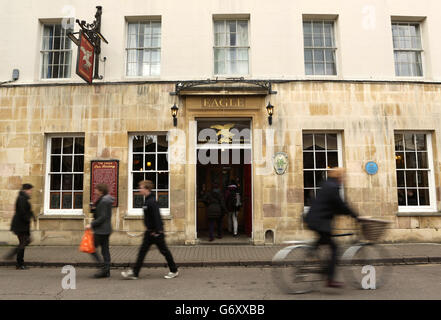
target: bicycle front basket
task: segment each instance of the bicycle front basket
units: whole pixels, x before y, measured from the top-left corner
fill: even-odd
[[[361,229],[362,234],[364,238],[370,241],[378,241],[384,234],[390,223],[389,221],[373,219],[360,219]]]

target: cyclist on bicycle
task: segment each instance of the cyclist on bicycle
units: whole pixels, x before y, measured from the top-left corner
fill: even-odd
[[[335,281],[334,277],[337,260],[337,252],[338,248],[331,235],[332,229],[332,220],[335,215],[340,214],[349,215],[357,219],[358,219],[358,215],[341,199],[339,191],[345,176],[345,170],[342,168],[335,168],[328,171],[328,179],[322,183],[321,187],[317,194],[304,218],[305,222],[310,229],[318,233],[319,238],[316,244],[316,248],[323,244],[329,244],[332,251],[328,266],[327,273],[328,279],[327,286],[329,287],[338,288],[343,286],[343,283]]]

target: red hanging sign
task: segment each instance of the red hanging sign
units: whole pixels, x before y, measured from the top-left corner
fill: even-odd
[[[76,73],[83,79],[91,85],[93,77],[94,61],[94,47],[83,32],[80,30],[79,38],[79,42],[77,58],[77,64]]]

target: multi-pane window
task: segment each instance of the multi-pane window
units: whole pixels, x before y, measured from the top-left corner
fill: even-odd
[[[248,28],[248,20],[218,20],[214,22],[214,73],[221,75],[245,75],[249,73],[249,51]]]
[[[42,46],[41,49],[42,59],[41,78],[70,78],[71,74],[71,55],[72,57],[71,40],[66,35],[71,29],[64,29],[61,24],[45,24],[43,28]]]
[[[336,49],[334,35],[334,23],[331,21],[303,21],[304,41],[304,49],[305,69],[306,75],[336,75],[336,70],[335,53]]]
[[[127,76],[156,76],[160,75],[160,68],[161,34],[161,21],[145,21],[143,22],[128,22],[127,53]]]
[[[152,192],[155,196],[161,209],[169,209],[169,175],[168,148],[167,134],[161,135],[136,135],[130,137],[131,149],[131,170],[131,183],[130,187],[132,195],[132,209],[142,208],[144,201],[144,196],[140,193],[139,186],[139,182],[143,180],[151,180],[154,184],[154,188]]]
[[[315,197],[318,190],[322,182],[327,179],[327,171],[331,168],[338,167],[340,164],[340,157],[339,152],[340,148],[339,134],[335,133],[303,133],[303,158],[304,190],[304,206],[310,206],[312,201]]]
[[[420,25],[413,23],[393,23],[392,26],[395,65],[395,71],[397,76],[423,76],[422,63],[422,49],[420,31]]]
[[[60,211],[65,210],[70,211],[83,208],[83,187],[84,165],[84,137],[50,137],[48,141],[48,157],[47,170],[48,174],[47,179],[49,211],[58,210]]]
[[[428,139],[429,135],[421,133],[395,133],[395,150],[398,196],[398,205],[403,207],[414,206],[430,206],[431,188],[432,170],[430,149],[428,147]]]

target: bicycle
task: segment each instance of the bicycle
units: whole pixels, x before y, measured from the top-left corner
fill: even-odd
[[[361,232],[355,233],[347,233],[331,235],[336,237],[356,236],[351,245],[345,250],[338,263],[340,271],[351,285],[358,289],[365,288],[377,289],[385,285],[392,271],[391,266],[388,262],[388,254],[386,248],[377,245],[377,241],[384,233],[390,222],[381,220],[365,218],[359,218]],[[326,262],[330,255],[330,249],[322,245],[317,248],[315,239],[304,241],[285,241],[289,246],[283,248],[276,253],[272,260],[272,273],[274,281],[283,292],[293,294],[302,294],[314,291],[318,285],[326,280]]]

